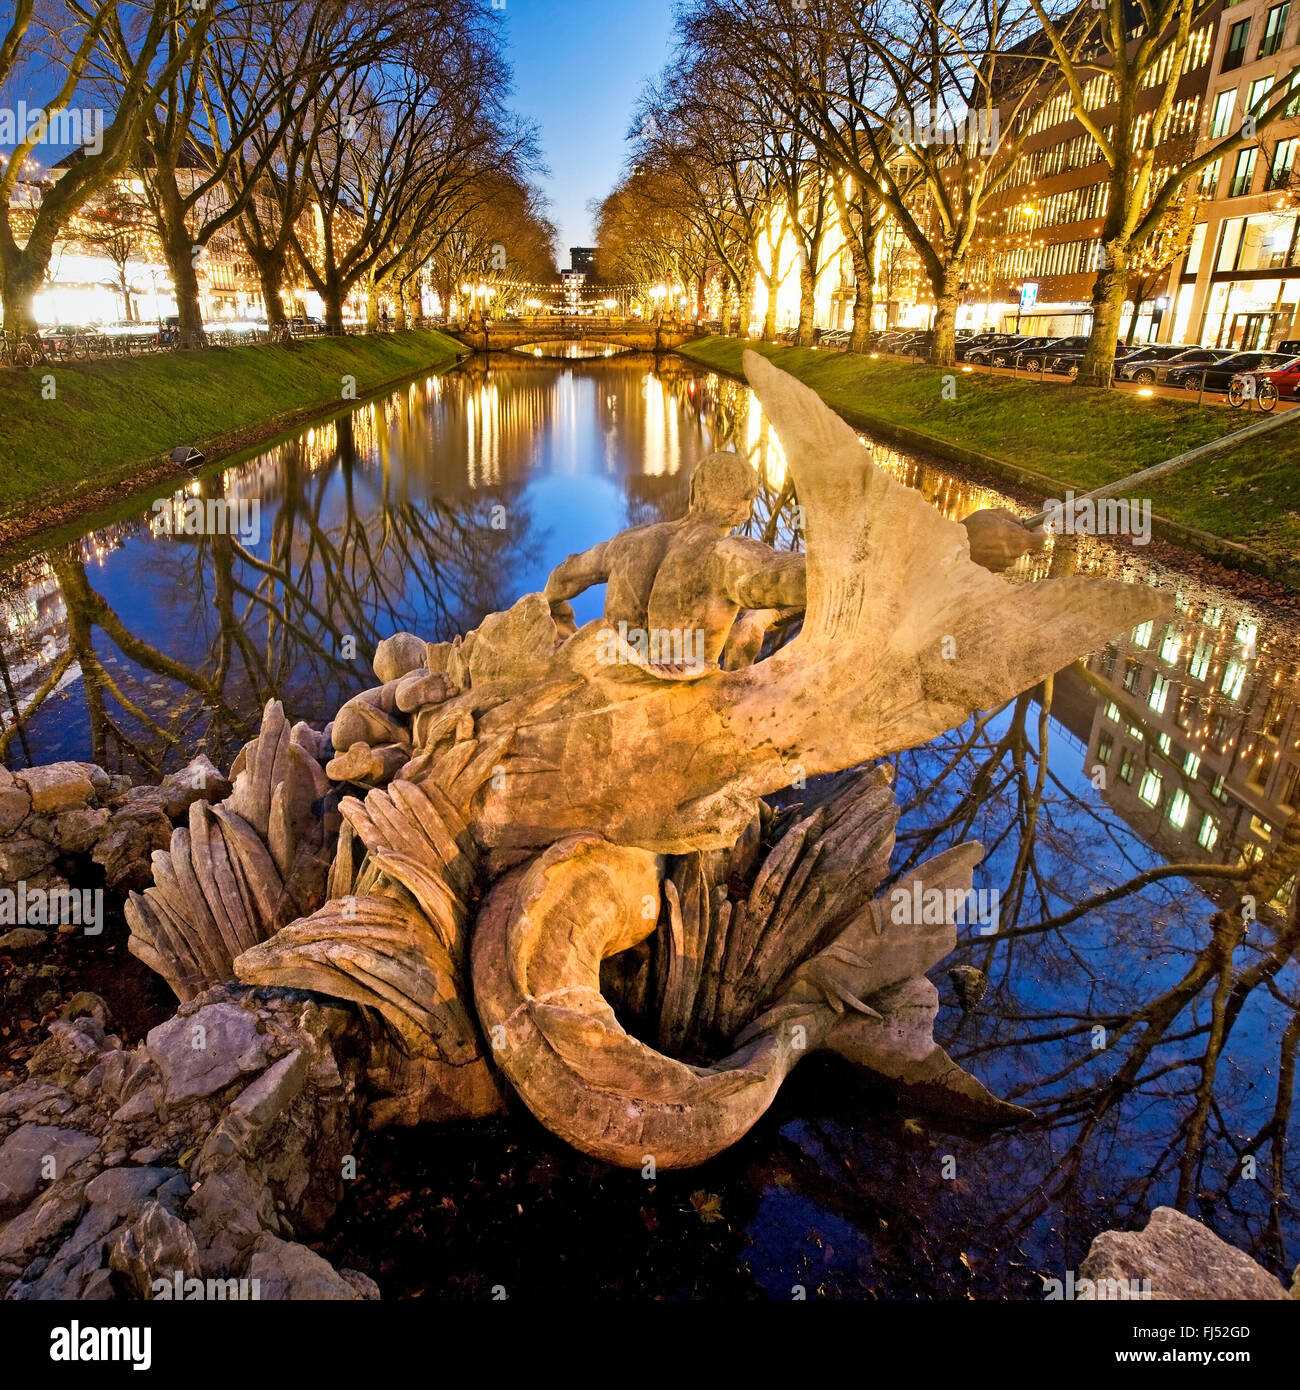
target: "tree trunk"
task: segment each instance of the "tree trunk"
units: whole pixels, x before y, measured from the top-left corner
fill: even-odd
[[[867,350],[874,309],[870,280],[858,279],[852,313],[852,330],[850,342],[850,352],[863,353]]]
[[[182,222],[178,231],[169,234],[164,243],[164,247],[173,282],[182,341],[187,343],[200,339],[203,331],[203,320],[194,246]]]
[[[3,300],[4,326],[7,331],[22,333],[34,331],[37,327],[34,306],[34,296],[43,279],[45,269],[29,262],[19,253],[15,263],[8,266],[3,278]]]
[[[779,268],[779,253],[774,250],[767,273],[763,277],[767,293],[762,336],[765,341],[774,341],[776,336],[777,291],[778,287],[777,272]]]
[[[811,347],[815,340],[815,275],[806,257],[801,255],[799,264],[800,292],[799,322],[796,338],[796,346]]]
[[[929,359],[932,364],[944,366],[951,365],[955,360],[955,321],[960,298],[960,290],[963,268],[960,264],[954,263],[947,266],[937,277],[933,287],[935,295],[935,312],[932,343]]]
[[[343,329],[343,296],[338,285],[327,281],[322,297],[324,301],[324,324],[326,329],[334,333],[341,333]]]
[[[282,263],[277,260],[255,260],[264,306],[269,327],[282,326],[287,323],[287,314],[281,286]]]
[[[1090,336],[1077,378],[1078,385],[1101,387],[1109,384],[1113,370],[1119,328],[1128,285],[1128,248],[1121,243],[1114,242],[1104,246],[1105,263],[1097,274],[1092,296],[1093,322]]]
[[[738,334],[740,338],[745,339],[749,337],[757,279],[755,271],[751,268],[747,274],[744,285],[740,289],[740,300],[738,310]]]
[[[372,283],[367,286],[366,295],[366,323],[367,329],[372,331],[377,328],[379,320],[379,304],[377,287]]]

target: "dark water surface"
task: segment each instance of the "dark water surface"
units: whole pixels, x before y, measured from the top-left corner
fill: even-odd
[[[701,1169],[647,1180],[575,1155],[528,1118],[372,1136],[361,1154],[361,1175],[326,1247],[331,1258],[373,1273],[387,1296],[693,1296],[955,1297],[1042,1297],[1042,1281],[1076,1269],[1097,1230],[1139,1224],[1156,1204],[1180,1205],[1282,1275],[1300,1259],[1293,1102],[1298,1006],[1295,807],[1300,803],[1300,638],[1294,617],[1092,540],[1060,538],[1016,578],[1085,572],[1120,575],[1170,590],[1176,616],[1126,636],[1018,702],[896,760],[901,819],[896,870],[969,837],[986,846],[975,886],[1000,890],[1003,931],[964,938],[952,960],[985,969],[991,982],[979,1007],[963,1012],[942,970],[939,1041],[997,1092],[1034,1109],[1037,1119],[1010,1133],[961,1132],[867,1086],[848,1067],[815,1058],[796,1073],[764,1121],[736,1148]],[[282,698],[291,718],[322,722],[365,684],[375,642],[398,628],[444,640],[541,585],[558,560],[625,527],[678,513],[692,462],[716,446],[748,450],[769,484],[753,528],[760,533],[784,475],[783,457],[746,390],[684,362],[603,353],[582,363],[512,353],[427,379],[194,483],[196,497],[257,500],[257,528],[220,536],[156,536],[150,495],[132,516],[21,562],[0,578],[6,760],[11,767],[70,756],[149,776],[204,750],[221,764],[254,731],[266,699]],[[880,450],[876,457],[954,517],[1007,499],[933,466]],[[1251,887],[1259,916],[1241,941],[1214,934],[1214,914]],[[579,621],[599,616],[601,594],[577,601]],[[1239,877],[1196,876],[1209,863]]]

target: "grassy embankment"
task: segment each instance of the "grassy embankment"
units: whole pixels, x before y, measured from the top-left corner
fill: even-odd
[[[0,369],[0,544],[6,543],[175,472],[161,457],[177,444],[194,444],[214,461],[313,417],[344,407],[342,377],[353,376],[358,397],[426,369],[448,365],[467,349],[436,330],[363,337],[306,339],[290,347],[267,345],[57,364],[25,370]],[[55,399],[41,397],[45,376],[54,378]]]
[[[940,379],[945,369],[893,360],[760,344],[758,350],[811,387],[857,428],[903,447],[968,466],[1021,486],[1041,497],[1062,497],[1069,487],[1079,494],[1233,431],[1260,417],[1216,406],[1116,392],[1092,392],[1067,383],[1028,381],[956,369],[956,399],[942,400]],[[1159,532],[1225,563],[1267,575],[1300,592],[1300,410],[1291,426],[1160,480],[1142,492],[1150,497]],[[680,352],[703,365],[739,375],[744,344],[735,339],[707,338],[686,345]]]

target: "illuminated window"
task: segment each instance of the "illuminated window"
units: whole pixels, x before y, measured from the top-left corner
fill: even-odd
[[[1235,70],[1243,64],[1251,21],[1247,19],[1234,24],[1231,29],[1220,70],[1224,72]]]
[[[1107,705],[1104,714],[1105,718],[1116,723],[1120,722],[1121,717],[1121,713],[1118,706],[1114,701],[1110,701]]]
[[[1218,93],[1214,102],[1210,133],[1212,138],[1221,138],[1227,135],[1232,125],[1236,88],[1231,88]]]
[[[1258,150],[1255,146],[1238,151],[1237,158],[1228,192],[1229,197],[1246,196],[1251,192]]]
[[[1237,700],[1241,692],[1246,672],[1246,668],[1243,663],[1235,661],[1229,661],[1226,665],[1220,685],[1221,692],[1233,700]]]
[[[1213,647],[1208,637],[1203,636],[1198,641],[1188,665],[1188,672],[1195,679],[1204,680],[1209,669],[1210,661],[1213,651]]]
[[[1177,628],[1172,625],[1167,625],[1165,630],[1160,653],[1161,659],[1171,664],[1175,664],[1178,660],[1180,654],[1182,642],[1181,636]]]
[[[1201,761],[1198,755],[1192,752],[1188,752],[1185,758],[1183,766],[1183,771],[1190,778],[1195,779],[1198,775]]]
[[[1148,620],[1135,629],[1133,635],[1133,641],[1135,645],[1145,648],[1150,645],[1153,629],[1153,620]]]
[[[1159,713],[1164,713],[1171,683],[1167,678],[1157,673],[1153,677],[1151,688],[1148,697],[1149,707]]]
[[[1127,783],[1132,783],[1135,767],[1133,754],[1131,750],[1126,749],[1122,752],[1119,773],[1121,780]]]
[[[1171,824],[1181,829],[1186,825],[1190,804],[1190,797],[1181,789],[1176,789],[1171,797],[1167,817]]]
[[[1276,53],[1281,46],[1289,12],[1289,2],[1285,2],[1269,8],[1264,29],[1256,59],[1268,57]]]
[[[1211,790],[1211,795],[1225,803],[1229,801],[1229,795],[1226,788],[1226,778],[1221,774],[1216,778]]]
[[[1153,770],[1149,769],[1145,771],[1139,787],[1138,795],[1140,800],[1149,806],[1154,807],[1158,805],[1161,797],[1162,779],[1160,775]]]
[[[1170,736],[1162,733],[1158,739],[1158,746],[1161,752],[1167,755],[1172,755],[1172,742]]]
[[[1217,820],[1208,814],[1203,814],[1197,838],[1201,847],[1208,851],[1213,849],[1217,841],[1219,833],[1219,826]]]

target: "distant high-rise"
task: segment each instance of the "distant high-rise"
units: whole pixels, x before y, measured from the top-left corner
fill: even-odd
[[[571,269],[589,276],[595,274],[597,248],[591,247],[570,247],[570,254]]]

